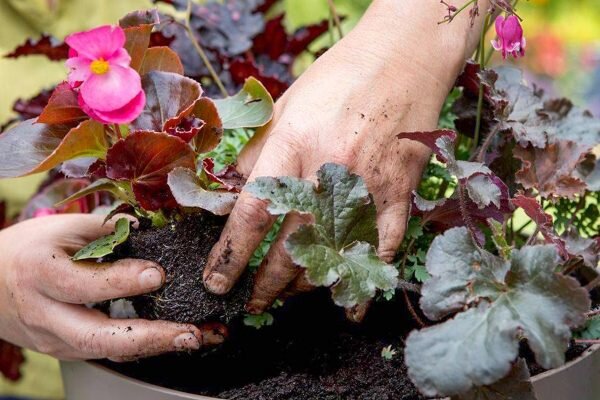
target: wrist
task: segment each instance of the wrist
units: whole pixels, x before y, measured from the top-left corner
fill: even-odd
[[[461,72],[465,61],[475,50],[485,18],[485,12],[489,6],[489,0],[479,0],[480,13],[472,26],[468,7],[450,23],[438,24],[447,13],[445,7],[435,0],[375,0],[357,27],[344,39],[371,54],[375,58],[379,58],[391,75],[398,73],[404,74],[409,70],[435,81],[435,86],[443,87],[444,97],[453,85],[457,76]]]

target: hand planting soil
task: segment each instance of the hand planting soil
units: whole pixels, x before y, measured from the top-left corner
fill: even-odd
[[[201,279],[207,256],[214,244],[218,239],[223,227],[225,218],[205,212],[184,217],[181,221],[170,223],[161,228],[155,228],[147,221],[143,222],[138,230],[133,229],[127,241],[118,247],[111,259],[126,258],[140,258],[156,262],[163,267],[166,273],[166,283],[161,289],[151,294],[132,298],[134,307],[139,316],[146,319],[172,321],[199,325],[205,322],[221,322],[227,324],[244,312],[244,307],[250,296],[252,284],[252,277],[249,273],[242,277],[235,289],[225,296],[218,296],[206,291]]]

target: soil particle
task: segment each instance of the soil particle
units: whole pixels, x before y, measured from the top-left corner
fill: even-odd
[[[164,268],[166,273],[166,283],[161,289],[149,294],[131,298],[136,311],[141,318],[156,320],[167,320],[182,323],[200,324],[206,322],[220,322],[227,323],[242,314],[251,293],[252,277],[248,274],[244,274],[235,287],[225,296],[214,295],[206,290],[202,281],[203,272],[209,252],[218,240],[226,219],[203,213],[186,217],[180,222],[157,229],[150,227],[145,223],[140,224],[140,229],[132,231],[128,240],[118,248],[113,258],[138,258],[156,262]]]

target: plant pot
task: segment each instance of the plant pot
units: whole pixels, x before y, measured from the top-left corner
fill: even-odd
[[[67,400],[104,400],[108,399],[147,400],[174,400],[178,399],[215,400],[215,398],[181,392],[164,388],[124,376],[94,362],[62,362],[61,367]],[[533,378],[533,384],[539,400],[600,400],[600,345],[595,345],[589,349],[579,358],[557,369],[540,374]]]

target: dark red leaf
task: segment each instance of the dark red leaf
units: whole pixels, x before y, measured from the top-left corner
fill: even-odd
[[[535,222],[540,232],[544,237],[547,243],[551,243],[556,245],[558,250],[562,257],[567,258],[569,257],[564,241],[557,235],[554,229],[552,216],[546,213],[539,202],[534,198],[528,197],[518,194],[511,200],[514,206],[522,208],[526,215]]]
[[[187,143],[194,139],[204,126],[205,122],[198,118],[191,116],[181,116],[168,121],[165,124],[165,132],[170,135],[175,136],[181,139]]]
[[[133,11],[129,13],[119,20],[119,26],[123,28],[127,28],[134,27],[142,25],[148,25],[153,26],[159,23],[160,21],[159,15],[157,9],[149,9],[145,10],[141,10]]]
[[[107,153],[107,176],[112,179],[130,181],[137,200],[144,209],[154,211],[163,208],[175,208],[177,204],[171,193],[167,184],[167,177],[169,172],[178,167],[195,169],[195,154],[191,147],[179,138],[163,133],[145,132],[141,131],[132,133],[123,140],[118,141]]]
[[[43,55],[51,60],[56,61],[67,59],[69,48],[65,43],[53,37],[46,35],[42,35],[39,39],[35,40],[31,39],[27,39],[25,43],[19,46],[4,57],[11,58],[18,58],[23,56],[36,55]]]
[[[250,77],[255,77],[264,85],[274,99],[276,99],[280,97],[290,85],[292,78],[286,76],[290,73],[286,71],[284,76],[269,75],[261,66],[256,65],[255,62],[246,58],[237,58],[229,65],[229,70],[232,79],[236,84],[241,85]]]
[[[5,201],[0,201],[0,230],[8,225],[7,209]]]
[[[174,73],[153,71],[142,77],[142,86],[146,94],[146,103],[142,113],[131,125],[134,130],[162,132],[166,122],[181,115],[185,115],[190,112],[192,107],[202,94],[202,90],[199,84],[195,81]]]
[[[429,147],[436,155],[441,162],[447,162],[449,158],[447,153],[437,143],[438,139],[443,138],[453,143],[457,137],[456,132],[449,130],[437,130],[432,132],[404,132],[395,136],[399,139],[408,139],[417,141]]]
[[[219,143],[223,134],[223,125],[215,104],[210,98],[202,97],[195,104],[191,112],[192,115],[200,119],[205,123],[200,131],[194,138],[193,145],[197,153],[203,153],[213,150]]]
[[[78,122],[88,118],[87,114],[79,107],[78,97],[77,93],[73,90],[67,82],[63,82],[56,87],[49,100],[38,119],[37,122],[49,124],[56,124]]]
[[[13,344],[4,341],[0,339],[0,373],[5,376],[8,380],[15,381],[19,380],[21,376],[20,369],[25,360],[21,349]]]
[[[52,93],[52,90],[44,90],[37,95],[31,98],[26,100],[18,99],[13,106],[13,111],[19,114],[22,120],[32,119],[37,117],[41,114],[48,103]]]
[[[246,179],[237,170],[234,165],[228,165],[222,170],[215,173],[214,168],[214,160],[210,158],[203,159],[203,168],[209,180],[219,184],[228,191],[236,193],[240,193],[246,181]]]

